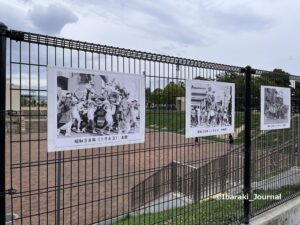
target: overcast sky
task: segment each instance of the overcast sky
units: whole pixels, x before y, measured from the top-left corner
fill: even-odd
[[[6,0],[0,0],[0,21],[4,22],[9,28],[52,35],[119,47],[128,48],[188,58],[240,66],[250,65],[256,68],[271,70],[275,68],[281,68],[290,73],[300,75],[300,28],[300,0],[184,0],[161,0],[157,1],[143,0],[91,0],[87,1],[73,0],[56,1]]]

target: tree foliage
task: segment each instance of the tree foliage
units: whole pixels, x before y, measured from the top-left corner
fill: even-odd
[[[177,82],[179,83],[171,82],[164,88],[163,89],[159,88],[154,89],[149,95],[149,90],[146,89],[146,93],[148,94],[147,99],[148,105],[149,103],[160,104],[175,104],[176,102],[176,97],[180,97],[185,96],[185,86],[183,82]]]
[[[267,86],[289,87],[290,83],[289,74],[284,71],[280,69],[274,69],[272,73],[265,73],[261,75],[253,75],[251,80],[252,94],[252,100],[251,105],[255,108],[260,108],[260,93],[262,85]],[[245,75],[237,73],[231,73],[225,72],[225,73],[217,75],[216,81],[234,83],[235,83],[236,95],[236,107],[238,110],[243,108],[245,100]]]
[[[262,85],[269,86],[289,87],[290,83],[289,74],[281,69],[274,69],[272,73],[265,73],[261,75],[253,75],[251,87],[252,87],[252,107],[259,108],[260,104],[260,91]],[[146,99],[148,104],[176,104],[176,97],[181,97],[185,96],[185,82],[171,82],[163,88],[156,88],[152,92],[150,88],[146,88]],[[236,109],[239,110],[243,109],[245,100],[245,75],[243,74],[231,72],[225,72],[217,75],[215,80],[221,82],[235,83],[236,97]],[[209,79],[200,76],[193,78],[199,80],[207,80]]]

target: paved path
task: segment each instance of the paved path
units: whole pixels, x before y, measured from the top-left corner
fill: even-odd
[[[61,224],[89,224],[127,213],[129,209],[129,194],[132,187],[146,178],[157,170],[175,160],[181,162],[200,165],[224,154],[231,148],[225,143],[204,140],[200,139],[200,145],[194,145],[194,139],[187,139],[180,135],[167,132],[152,132],[146,132],[146,140],[144,144],[111,147],[74,151],[67,151],[62,154],[61,207]],[[7,136],[6,144],[7,162],[6,185],[7,189],[12,187],[18,192],[12,196],[7,195],[7,213],[12,212],[17,214],[23,218],[23,224],[54,224],[55,212],[55,177],[57,157],[58,153],[47,153],[46,144],[46,132],[40,135],[36,134],[14,134],[11,138]],[[13,224],[22,224],[18,221]]]

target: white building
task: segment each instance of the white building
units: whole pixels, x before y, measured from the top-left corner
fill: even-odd
[[[19,111],[21,110],[20,101],[21,95],[20,86],[18,85],[10,84],[8,80],[6,83],[6,110],[10,110]]]
[[[176,97],[176,107],[177,111],[185,111],[185,97]]]

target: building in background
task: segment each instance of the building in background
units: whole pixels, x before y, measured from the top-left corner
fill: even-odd
[[[21,99],[21,95],[20,86],[18,85],[10,84],[10,83],[8,80],[6,83],[6,110],[11,110],[19,112],[21,109],[21,104],[20,106]]]
[[[185,111],[185,97],[176,97],[176,107],[177,111]]]

